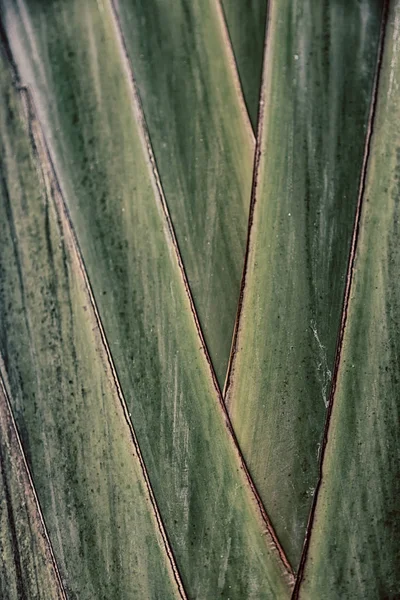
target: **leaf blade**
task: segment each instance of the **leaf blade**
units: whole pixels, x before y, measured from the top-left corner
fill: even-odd
[[[268,0],[253,0],[249,2],[229,0],[218,0],[222,4],[232,46],[238,67],[238,71],[246,103],[254,132],[257,128],[257,120],[261,87],[263,54],[266,31],[265,27],[266,21]]]
[[[39,600],[65,600],[66,598],[49,542],[35,494],[12,414],[6,389],[1,374],[0,389],[0,500],[0,590],[3,597],[12,600],[23,597],[29,600],[35,598]]]
[[[338,594],[360,598],[389,597],[396,594],[399,584],[396,566],[399,558],[397,500],[399,489],[397,473],[398,451],[398,334],[399,294],[393,278],[399,264],[397,237],[398,209],[399,135],[394,125],[398,118],[400,107],[398,96],[399,76],[399,3],[386,3],[388,12],[382,65],[360,225],[342,352],[327,439],[320,491],[317,499],[308,550],[297,597],[314,597],[318,585],[318,592],[331,599]],[[345,536],[346,544],[332,562],[332,531],[338,548]]]
[[[60,2],[31,10],[31,3],[25,3],[26,13],[18,13],[6,2],[6,22],[15,57],[25,82],[31,86],[61,186],[70,210],[108,341],[154,491],[188,594],[210,597],[216,592],[241,596],[250,590],[254,597],[289,596],[288,576],[263,529],[265,525],[245,475],[207,363],[199,348],[199,340],[168,227],[151,173],[153,168],[145,150],[130,92],[111,18],[111,5],[86,2],[83,15],[80,2],[66,8]],[[96,69],[95,54],[102,57],[102,69]],[[99,92],[113,89],[109,99]],[[42,58],[35,65],[35,52]],[[112,103],[118,97],[118,112]],[[65,134],[61,139],[57,127]]]
[[[28,133],[22,114],[21,92],[15,90],[3,62],[1,86],[2,98],[1,109],[2,185],[0,208],[4,230],[1,241],[1,319],[0,346],[11,394],[10,398],[24,445],[36,490],[68,596],[72,598],[114,598],[123,596],[156,597],[161,593],[170,599],[179,597],[166,559],[138,460],[134,454],[129,435],[107,368],[93,317],[88,310],[89,299],[80,272],[70,233],[57,210],[57,187],[37,135],[37,123],[26,105],[30,128]],[[119,539],[115,531],[129,529],[137,547],[126,537]]]
[[[215,0],[189,2],[182,0],[169,4],[160,0],[150,3],[139,0],[117,0],[116,4],[130,60],[139,91],[157,165],[200,322],[219,384],[223,385],[229,353],[236,310],[244,252],[254,150],[254,139],[238,92],[232,69],[230,54],[223,37],[223,26]]]
[[[328,6],[307,3],[271,3],[265,63],[265,112],[262,136],[259,142],[260,166],[254,189],[254,222],[250,233],[249,258],[245,273],[243,301],[227,386],[226,398],[233,424],[250,470],[279,538],[293,566],[298,564],[313,491],[318,477],[318,454],[329,390],[341,310],[348,253],[357,198],[357,188],[362,161],[363,145],[378,42],[380,9],[377,2],[365,2],[358,6],[345,7],[340,1]]]

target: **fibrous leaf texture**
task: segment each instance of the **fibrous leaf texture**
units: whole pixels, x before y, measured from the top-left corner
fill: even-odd
[[[48,509],[61,570],[74,597],[169,597],[178,578],[187,597],[289,597],[290,573],[283,563],[243,466],[205,350],[179,257],[137,92],[121,29],[117,5],[94,1],[86,2],[3,2],[3,19],[19,86],[26,86],[33,100],[35,118],[42,129],[63,206],[71,236],[76,237],[82,256],[80,271],[85,270],[91,289],[84,298],[77,293],[84,280],[76,265],[62,278],[66,268],[61,245],[66,233],[56,231],[49,242],[46,221],[34,231],[27,218],[19,217],[25,229],[21,244],[31,262],[36,256],[35,239],[50,265],[28,264],[21,277],[39,275],[39,294],[30,280],[23,287],[41,303],[41,312],[30,320],[40,340],[36,353],[16,340],[14,352],[7,351],[17,368],[28,368],[37,355],[38,390],[30,389],[30,401],[16,389],[15,396],[22,405],[20,428],[34,460],[61,472],[37,474]],[[101,382],[108,376],[95,356],[102,351],[103,362],[107,359],[133,427],[169,542],[173,559],[160,555],[157,532],[146,533],[136,508],[138,493],[122,481],[114,482],[122,463],[106,464],[108,452],[115,453],[126,438],[109,424],[116,392]],[[98,431],[98,439],[82,440],[90,424],[99,427],[115,440]],[[11,320],[24,313],[23,301],[19,311],[7,300],[4,309]],[[140,583],[131,574],[135,566],[143,575],[148,590],[129,589]],[[49,424],[54,427],[54,457],[46,454]],[[71,302],[80,310],[80,320],[73,326],[70,307]],[[70,364],[63,366],[67,359],[60,350],[66,345],[71,353]],[[92,336],[100,335],[104,349],[97,350]],[[102,523],[97,513],[103,506],[108,520]],[[4,336],[14,335],[15,329],[9,322]],[[134,531],[150,539],[135,542]],[[12,284],[9,293],[18,293],[18,285]],[[83,346],[75,350],[75,335]],[[45,211],[37,199],[36,211]],[[29,375],[16,378],[16,386]],[[132,523],[121,513],[128,510]],[[103,528],[110,540],[101,539]],[[53,255],[61,255],[55,266]],[[95,308],[90,303],[92,292]]]
[[[374,0],[364,0],[358,3],[333,2],[272,2],[270,6],[264,72],[262,119],[260,125],[248,252],[241,309],[227,384],[226,399],[236,433],[253,477],[280,539],[294,568],[298,565],[310,508],[317,480],[321,439],[330,392],[337,337],[340,326],[347,267],[356,208],[380,33],[381,3]]]
[[[399,445],[399,254],[400,144],[400,0],[343,0],[0,0],[0,596],[8,600],[212,600],[219,598],[234,600],[395,600],[400,594]]]

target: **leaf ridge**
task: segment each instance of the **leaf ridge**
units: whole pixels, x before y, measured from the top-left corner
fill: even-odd
[[[331,387],[321,447],[319,465],[319,473],[307,526],[303,548],[292,596],[292,600],[298,600],[308,554],[318,500],[323,478],[324,461],[329,434],[336,389],[341,360],[344,334],[347,322],[349,303],[353,280],[354,270],[360,227],[360,221],[365,195],[365,187],[376,113],[379,85],[383,56],[390,0],[385,0],[383,5],[377,60],[365,141],[363,160],[361,169],[358,196],[353,228],[347,271],[341,319],[337,342]]]

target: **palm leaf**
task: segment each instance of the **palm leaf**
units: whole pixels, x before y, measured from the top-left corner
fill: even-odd
[[[228,36],[231,43],[246,104],[254,131],[257,127],[257,119],[258,115],[264,45],[266,30],[266,21],[268,0],[222,0],[221,4],[228,31]]]
[[[222,388],[228,360],[239,292],[245,245],[247,217],[249,207],[254,148],[254,140],[246,110],[239,94],[228,47],[224,42],[222,17],[216,0],[195,1],[179,0],[167,3],[163,0],[115,0],[115,8],[123,34],[133,76],[137,85],[158,169],[202,329],[218,380]]]
[[[77,2],[4,4],[4,19],[15,63],[20,71],[21,83],[31,90],[62,194],[81,249],[96,306],[104,348],[132,421],[154,494],[187,596],[205,598],[218,594],[242,597],[250,590],[254,598],[288,597],[290,575],[279,554],[267,519],[259,505],[233,437],[206,354],[168,214],[144,124],[113,5],[95,2]],[[86,547],[93,546],[92,558],[75,556],[71,541],[59,539],[59,559],[68,551],[75,560],[75,569],[60,568],[70,576],[70,589],[79,589],[79,572],[95,586],[87,591],[88,597],[130,597],[121,587],[130,585],[131,577],[119,567],[119,553],[133,561],[132,553],[121,546],[114,550],[115,558],[109,568],[115,572],[114,583],[102,569],[104,546],[94,535]],[[32,415],[24,419],[25,439],[42,431],[39,419]],[[51,390],[52,363],[44,354],[40,370]],[[71,452],[75,444],[83,448],[82,440],[72,437],[57,444],[62,452]],[[84,373],[93,360],[86,345],[77,359]],[[80,530],[79,518],[97,523],[90,508],[71,518]],[[82,392],[82,401],[96,411],[99,402],[87,399],[87,384]],[[122,483],[112,486],[135,500],[137,495]],[[115,504],[110,492],[100,491],[110,510]],[[146,557],[142,557],[147,569],[157,571]],[[30,362],[13,353],[16,364]],[[57,508],[51,518],[62,518],[62,510]],[[67,417],[57,419],[62,431]],[[59,339],[67,343],[68,337],[62,332]],[[130,544],[130,537],[124,532],[124,543]],[[56,481],[54,473],[43,482]],[[60,499],[67,512],[69,501]],[[156,589],[147,596],[160,597]],[[95,420],[104,427],[104,416]],[[32,459],[40,460],[40,448]],[[113,472],[113,467],[105,466],[105,473]],[[143,543],[138,543],[137,552],[143,551]],[[130,507],[127,496],[122,506]],[[115,529],[105,524],[110,534]],[[77,481],[78,491],[84,483]],[[102,68],[97,68],[100,55]]]
[[[0,593],[3,598],[20,598],[44,600],[66,600],[64,592],[47,534],[34,491],[18,434],[12,415],[4,382],[1,378],[0,385],[0,550]]]
[[[381,13],[380,3],[373,0],[347,4],[340,0],[328,3],[302,2],[272,2],[270,6],[261,115],[253,193],[250,237],[241,308],[226,387],[226,398],[234,427],[252,475],[281,542],[294,568],[298,565],[309,512],[318,475],[319,449],[329,394],[342,306],[346,271],[357,199],[369,107],[376,63]]]
[[[399,155],[397,141],[400,8],[398,0],[325,1],[139,0],[0,0],[0,419],[0,594],[8,599],[173,599],[290,600],[396,598],[400,584],[398,572],[398,347],[397,240]]]
[[[30,124],[30,132],[24,123],[22,101],[2,63],[1,127],[2,156],[1,221],[4,225],[1,241],[1,307],[2,321],[0,347],[9,388],[10,401],[26,452],[36,491],[69,598],[156,597],[162,593],[165,598],[179,597],[172,571],[175,566],[168,563],[160,530],[135,446],[117,395],[90,303],[90,297],[81,273],[70,230],[59,207],[59,192],[46,157],[37,122],[26,99],[25,105]],[[123,530],[131,531],[130,537],[118,535]]]
[[[311,518],[296,598],[396,598],[400,587],[400,575],[397,566],[400,560],[398,502],[400,492],[399,473],[399,422],[398,413],[399,383],[399,331],[398,322],[400,303],[398,280],[400,257],[398,242],[400,153],[399,149],[400,87],[400,3],[396,1],[389,4],[382,61],[379,75],[376,108],[371,117],[371,142],[367,149],[365,187],[362,191],[360,218],[354,237],[354,261],[349,276],[344,336],[340,349],[331,408],[326,428],[324,454],[319,492]]]

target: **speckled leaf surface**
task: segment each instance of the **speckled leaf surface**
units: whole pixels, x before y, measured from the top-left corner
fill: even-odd
[[[399,232],[400,214],[400,2],[389,2],[389,12],[378,93],[376,115],[374,123],[351,291],[336,390],[334,398],[322,475],[322,481],[312,528],[309,551],[299,596],[303,600],[347,598],[364,600],[397,598],[400,590],[400,546],[399,507],[400,485],[399,466],[400,460],[399,416],[400,378],[400,289],[399,284],[400,262]]]
[[[158,168],[202,328],[220,386],[223,386],[229,354],[242,274],[253,168],[254,140],[247,114],[235,84],[234,65],[223,35],[223,22],[216,0],[151,0],[115,0],[134,76],[138,86]]]
[[[289,595],[288,577],[273,546],[248,483],[204,354],[161,200],[147,152],[141,121],[118,28],[111,5],[105,1],[37,3],[33,0],[29,2],[2,2],[5,26],[23,83],[30,87],[54,162],[59,181],[72,218],[113,359],[159,507],[188,596],[200,598],[220,597],[285,598]]]
[[[318,460],[342,308],[345,278],[357,198],[380,29],[381,2],[374,0],[347,3],[340,0],[328,2],[270,2],[270,9],[265,67],[264,108],[249,255],[236,349],[227,387],[227,401],[235,430],[254,479],[279,538],[295,569],[299,560],[309,511],[318,474]]]
[[[0,350],[8,383],[10,400],[32,475],[33,481],[69,599],[154,598],[179,598],[148,496],[141,469],[110,373],[77,258],[72,248],[71,234],[57,206],[58,191],[37,138],[38,126],[31,118],[28,130],[25,93],[17,91],[11,80],[7,64],[3,60],[1,66],[0,138],[1,152],[0,175],[0,221],[3,225],[0,240]],[[52,587],[45,588],[46,581],[37,581],[39,594],[52,594]],[[16,527],[23,527],[22,516],[15,512]],[[30,580],[23,576],[22,591]],[[30,547],[34,561],[35,547]]]
[[[18,435],[9,408],[7,394],[2,381],[0,381],[0,593],[2,598],[9,600],[65,600],[65,596],[52,560],[52,556],[35,497],[19,442]]]

